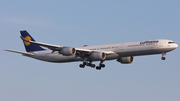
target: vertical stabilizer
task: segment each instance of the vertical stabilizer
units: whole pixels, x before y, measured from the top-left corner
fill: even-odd
[[[38,45],[34,44],[33,44],[29,42],[23,41],[25,48],[27,52],[36,51],[37,51],[46,50],[42,48]],[[20,31],[22,37],[26,39],[27,40],[35,41],[31,36],[26,30],[22,30],[24,31]]]

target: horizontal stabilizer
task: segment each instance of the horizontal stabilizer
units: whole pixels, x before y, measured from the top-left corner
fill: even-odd
[[[10,50],[4,50],[7,51],[17,53],[28,56],[34,56],[34,54],[32,53],[27,53],[18,51]]]

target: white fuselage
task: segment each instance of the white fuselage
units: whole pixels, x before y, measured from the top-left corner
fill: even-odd
[[[158,40],[152,40],[142,41],[132,42],[122,43],[110,44],[100,45],[90,46],[78,47],[76,48],[87,49],[94,51],[109,51],[114,52],[111,54],[107,54],[105,60],[110,60],[117,59],[121,57],[136,56],[144,55],[159,54],[168,52],[173,50],[177,48],[178,46],[177,44],[170,40],[165,40],[162,39]],[[59,63],[66,62],[81,61],[85,60],[81,58],[76,56],[77,55],[67,56],[63,56],[63,55],[58,53],[58,51],[52,52],[52,50],[42,50],[44,51],[39,51],[29,52],[35,54],[35,55],[31,57],[40,60],[51,62],[55,62]]]

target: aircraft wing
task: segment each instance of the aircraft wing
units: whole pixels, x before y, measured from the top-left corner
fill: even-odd
[[[18,51],[10,50],[4,50],[7,51],[17,53],[19,53],[26,56],[30,56],[30,57],[35,55],[32,53],[27,53]]]
[[[38,42],[27,40],[23,37],[21,35],[20,38],[24,41],[28,42],[42,46],[50,49],[54,51],[57,51],[62,49],[63,47],[64,46],[53,45],[44,43]]]
[[[30,43],[39,45],[47,48],[52,50],[52,52],[56,51],[60,51],[62,49],[66,47],[61,46],[48,44],[44,43],[38,42],[27,40],[23,37],[21,35],[21,38],[23,41],[30,42]],[[93,52],[104,52],[106,54],[110,54],[115,52],[109,51],[104,51],[92,50],[79,48],[75,48],[76,50],[76,55],[81,57],[85,55],[89,55]]]

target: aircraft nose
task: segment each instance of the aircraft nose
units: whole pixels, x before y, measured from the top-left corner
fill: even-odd
[[[178,44],[175,44],[175,48],[179,47],[178,46]]]

